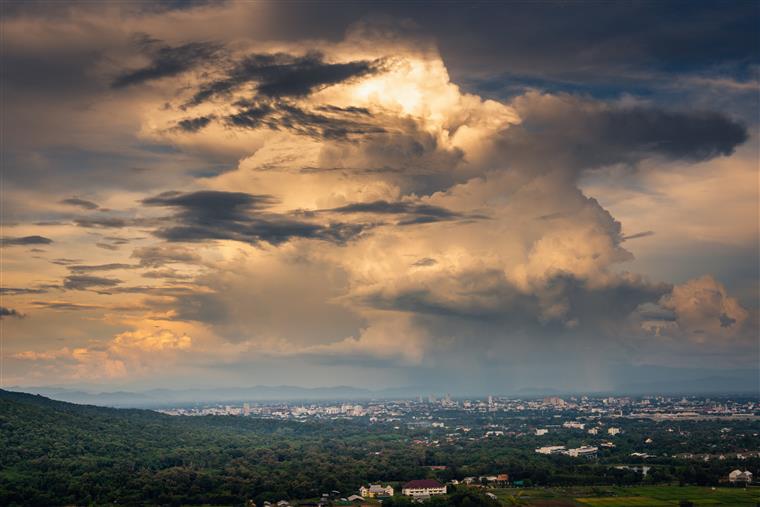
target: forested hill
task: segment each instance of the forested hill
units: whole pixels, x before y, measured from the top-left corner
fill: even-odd
[[[420,457],[409,452],[404,438],[347,421],[327,424],[289,422],[237,417],[173,417],[146,410],[115,409],[58,402],[39,396],[0,390],[0,505],[131,504],[241,504],[250,499],[260,505],[264,500],[314,497],[331,490],[353,492],[366,480],[413,479],[420,473]]]

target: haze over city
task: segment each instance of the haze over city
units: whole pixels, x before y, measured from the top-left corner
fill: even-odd
[[[427,3],[175,2],[156,4],[137,2],[19,2],[2,4],[2,341],[0,387],[21,390],[52,387],[93,392],[251,388],[255,386],[348,387],[373,395],[625,392],[758,392],[758,215],[758,4],[754,2],[638,3],[473,3],[446,10]]]

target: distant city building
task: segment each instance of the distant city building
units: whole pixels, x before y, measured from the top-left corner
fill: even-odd
[[[362,486],[359,491],[360,495],[365,498],[372,498],[384,496],[394,496],[394,489],[390,485],[384,486],[376,484],[372,484],[368,487]]]
[[[585,427],[585,423],[582,423],[574,421],[568,421],[563,423],[563,428],[578,429],[583,430]]]
[[[566,403],[563,399],[556,396],[552,396],[550,397],[545,397],[542,404],[557,407],[563,407],[567,404]]]
[[[589,434],[593,435],[597,435],[599,430],[596,428],[590,428],[588,431]]]
[[[616,435],[621,433],[621,429],[616,427],[610,427],[609,429],[608,427],[607,433],[612,436]]]
[[[408,482],[402,486],[402,494],[406,496],[410,496],[414,498],[421,498],[438,495],[446,494],[446,486],[439,483],[438,481],[430,479],[423,479],[421,480],[415,480]]]
[[[547,434],[550,431],[547,429],[543,429],[537,428],[535,431],[535,435],[540,436]]]

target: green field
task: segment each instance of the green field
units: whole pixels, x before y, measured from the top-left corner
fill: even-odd
[[[557,505],[599,507],[637,507],[641,506],[662,507],[678,507],[680,500],[688,500],[699,506],[755,507],[760,505],[760,488],[741,489],[737,488],[715,488],[691,486],[639,486],[637,487],[607,487],[529,488],[520,490],[527,505]],[[503,489],[494,491],[503,503],[509,504],[508,499],[518,491],[514,489]]]

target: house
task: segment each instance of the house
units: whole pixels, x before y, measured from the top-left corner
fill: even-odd
[[[580,446],[582,447],[567,450],[563,453],[572,457],[592,457],[596,455],[598,448],[591,446]]]
[[[621,432],[620,428],[613,427],[609,427],[611,428],[608,428],[607,432],[609,435],[614,436],[620,434]]]
[[[394,496],[394,489],[390,485],[384,486],[376,484],[372,484],[368,487],[362,486],[359,491],[360,495],[365,498],[371,498],[387,496]]]
[[[352,495],[347,498],[347,499],[349,502],[364,501],[364,499],[362,496],[353,494],[355,495]]]
[[[565,446],[547,446],[538,448],[534,451],[537,453],[548,455],[561,453],[565,450]]]
[[[492,493],[488,492],[487,491],[486,496],[489,498],[493,500],[498,500],[498,496]]]
[[[438,481],[430,479],[423,479],[421,480],[415,480],[408,482],[402,486],[402,494],[406,496],[411,496],[415,498],[428,496],[441,495],[446,494],[446,486],[439,483]]]
[[[548,433],[548,429],[538,428],[535,431],[535,435],[537,436],[541,436],[546,434]]]
[[[742,471],[737,469],[729,473],[729,482],[734,484],[739,483],[748,484],[752,482],[752,478],[753,474],[748,471]]]

